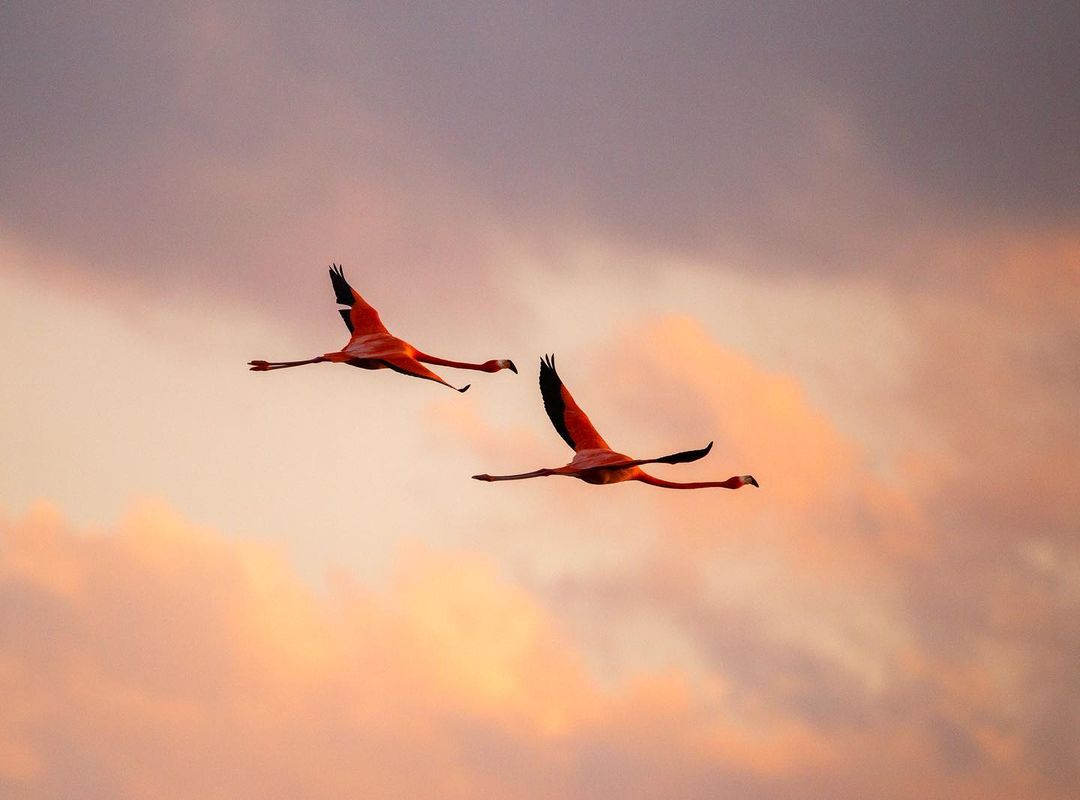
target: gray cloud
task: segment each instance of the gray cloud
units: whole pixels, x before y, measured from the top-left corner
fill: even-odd
[[[718,6],[709,2],[659,10],[648,3],[550,7],[472,3],[441,9],[379,4],[328,4],[313,13],[282,7],[151,9],[134,13],[120,4],[8,6],[2,13],[0,123],[6,145],[0,164],[2,225],[19,236],[88,257],[102,272],[152,270],[156,281],[202,279],[229,266],[241,278],[337,257],[406,268],[448,291],[455,282],[441,276],[492,267],[488,236],[502,228],[541,243],[576,233],[618,237],[646,248],[749,255],[752,263],[831,269],[896,265],[891,250],[913,232],[957,225],[1074,220],[1078,210],[1080,111],[1070,91],[1078,71],[1079,14],[1069,2],[1013,10],[966,3],[916,10],[866,4]]]

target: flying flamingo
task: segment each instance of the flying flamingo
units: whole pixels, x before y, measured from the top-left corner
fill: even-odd
[[[676,464],[690,462],[703,458],[712,448],[712,442],[702,449],[686,451],[652,459],[634,459],[613,451],[595,429],[586,415],[576,403],[556,372],[553,355],[541,360],[539,382],[545,409],[556,430],[576,454],[569,464],[556,468],[546,468],[520,474],[495,476],[484,474],[471,476],[475,479],[488,482],[523,479],[556,475],[577,478],[591,484],[599,485],[635,480],[654,486],[675,489],[691,489],[713,487],[736,489],[746,485],[759,486],[752,475],[734,476],[724,481],[679,483],[667,481],[645,473],[639,466],[652,463]]]
[[[406,375],[437,382],[464,393],[471,385],[456,389],[421,363],[491,372],[508,369],[517,374],[517,369],[510,359],[494,359],[479,364],[453,361],[422,353],[410,344],[390,334],[382,323],[377,310],[368,304],[348,283],[340,266],[333,264],[329,271],[338,304],[350,307],[338,310],[352,336],[343,349],[310,359],[290,362],[270,362],[258,360],[248,362],[251,371],[266,371],[325,362],[342,363],[368,370],[374,370],[387,368]]]

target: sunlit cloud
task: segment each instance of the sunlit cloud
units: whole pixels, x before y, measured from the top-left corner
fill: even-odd
[[[1001,9],[874,9],[847,1],[819,7],[572,5],[556,10],[466,3],[440,10],[330,1],[316,12],[275,3],[240,10],[214,4],[152,9],[12,3],[0,12],[0,397],[0,698],[0,794],[22,797],[693,797],[1065,797],[1080,780],[1076,610],[1080,601],[1079,372],[1080,228],[1075,4],[1046,3],[1020,18]],[[545,416],[536,383],[536,359],[547,352],[605,437],[620,450],[645,457],[716,442],[708,459],[654,470],[685,481],[754,473],[760,490],[669,492],[633,483],[600,488],[558,478],[487,486],[468,475],[559,465],[571,456]],[[246,372],[248,359],[310,357],[345,341],[324,268],[336,260],[394,330],[427,350],[473,361],[512,356],[523,372],[480,377],[466,396],[383,373],[323,365],[269,376]]]
[[[340,578],[328,594],[313,593],[278,554],[260,544],[226,541],[210,531],[196,529],[159,504],[137,510],[109,535],[74,533],[54,511],[40,506],[24,520],[4,523],[0,567],[4,694],[2,779],[12,791],[53,793],[78,788],[83,796],[198,795],[223,757],[236,766],[220,777],[235,792],[259,787],[267,773],[297,787],[308,782],[322,792],[376,786],[411,797],[427,782],[464,795],[500,784],[513,796],[546,796],[504,783],[523,771],[554,771],[554,780],[576,795],[612,780],[590,749],[600,746],[615,765],[643,758],[668,774],[653,777],[654,784],[680,786],[682,769],[780,776],[836,763],[835,745],[801,721],[747,708],[738,719],[724,713],[728,693],[721,678],[702,683],[676,672],[639,673],[606,690],[591,677],[574,645],[534,596],[506,581],[484,558],[405,549],[395,577],[379,591]],[[482,741],[486,757],[469,754]]]
[[[829,654],[827,631],[804,631],[822,654],[806,662],[777,623],[806,598],[759,606],[756,631],[739,634],[753,652],[745,665],[730,651],[700,669],[632,669],[613,682],[596,678],[564,623],[550,613],[541,598],[508,580],[487,558],[406,547],[392,577],[378,589],[341,573],[325,591],[313,591],[275,550],[195,528],[158,503],[138,508],[112,532],[79,533],[42,505],[24,519],[4,522],[0,548],[0,677],[7,702],[0,718],[0,781],[15,796],[77,792],[86,797],[204,796],[206,791],[306,790],[320,796],[356,790],[421,797],[432,784],[456,798],[486,791],[506,797],[596,796],[636,782],[632,796],[742,788],[756,796],[778,796],[808,781],[833,795],[854,797],[874,787],[887,793],[889,776],[911,769],[921,790],[993,797],[1037,789],[1055,795],[1026,750],[1033,744],[1008,703],[1023,665],[1006,652],[988,652],[950,668],[931,652],[907,644],[894,655],[896,671],[885,684],[823,697],[817,708],[803,705],[800,692],[820,693],[830,686],[818,669],[845,669],[841,653]],[[829,609],[830,617],[855,619],[841,604]],[[731,601],[715,594],[710,604],[720,610]],[[693,634],[702,645],[711,637],[703,628]]]

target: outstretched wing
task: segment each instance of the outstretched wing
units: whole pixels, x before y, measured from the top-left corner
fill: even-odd
[[[576,451],[591,449],[610,449],[586,415],[577,404],[558,376],[553,355],[541,359],[539,381],[543,402],[548,415],[557,431],[570,447]]]
[[[646,459],[637,459],[610,465],[621,468],[656,463],[673,464],[686,463],[698,460],[705,457],[711,450],[714,442],[710,442],[706,447],[696,450],[688,450],[656,458]]]
[[[387,367],[398,373],[436,382],[462,393],[469,389],[471,384],[460,388],[454,387],[415,359],[403,354],[384,357],[380,359]]]
[[[344,276],[342,267],[334,264],[329,271],[337,302],[351,308],[339,310],[345,324],[354,338],[365,335],[381,333],[388,333],[379,316],[378,312],[363,299],[349,284]]]

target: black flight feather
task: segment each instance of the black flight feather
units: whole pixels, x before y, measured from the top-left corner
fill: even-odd
[[[655,459],[656,463],[674,464],[681,463],[686,463],[698,460],[706,456],[710,451],[714,442],[710,442],[707,446],[701,449],[684,451]]]
[[[348,306],[352,306],[354,302],[354,298],[352,290],[343,273],[343,268],[335,264],[329,270],[336,297],[336,301],[340,304]]]
[[[545,409],[553,425],[558,433],[571,448],[576,450],[576,446],[566,426],[564,418],[565,404],[562,395],[563,384],[556,371],[553,354],[540,359],[539,383]]]

